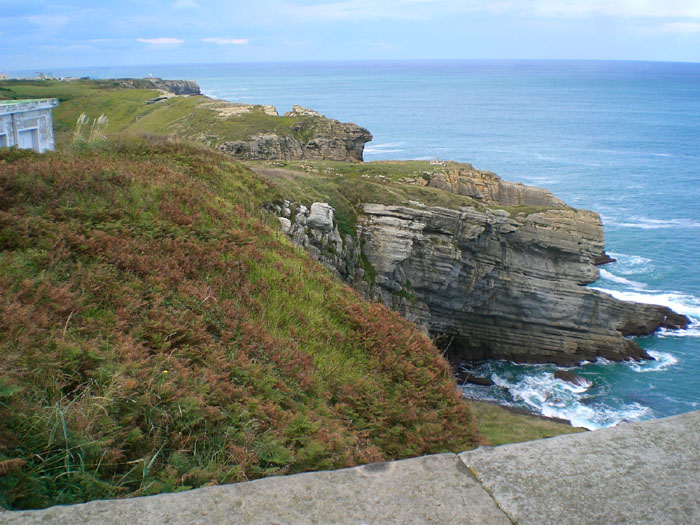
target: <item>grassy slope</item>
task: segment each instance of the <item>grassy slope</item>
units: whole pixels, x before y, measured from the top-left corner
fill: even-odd
[[[216,153],[175,144],[147,145],[135,142],[98,151],[42,155],[4,150],[0,164],[0,335],[0,504],[19,509],[105,497],[139,495],[239,480],[473,447],[477,440],[467,406],[458,396],[448,367],[428,339],[383,306],[362,301],[267,225],[259,205],[275,192],[257,176]]]
[[[380,161],[354,164],[330,161],[246,161],[246,165],[276,185],[285,198],[307,204],[317,201],[328,202],[336,209],[340,232],[354,234],[357,215],[362,212],[362,204],[367,202],[394,205],[414,206],[411,200],[430,206],[440,206],[448,208],[473,207],[480,210],[486,209],[484,202],[467,196],[413,183],[406,183],[406,180],[417,180],[445,169],[440,166],[432,165],[426,161]],[[548,207],[518,206],[505,207],[489,203],[489,207],[507,210],[515,217],[546,210]],[[471,170],[471,164],[453,164]]]
[[[322,269],[268,228],[259,213],[261,203],[280,197],[331,201],[351,231],[358,203],[369,200],[398,203],[411,199],[442,206],[479,205],[467,198],[437,190],[399,184],[399,180],[433,170],[428,163],[297,163],[271,187],[249,171],[212,153],[173,144],[152,146],[134,143],[98,151],[35,156],[5,151],[0,166],[0,354],[0,506],[27,507],[154,492],[355,463],[472,446],[476,439],[466,406],[456,399],[445,366],[425,339],[379,305],[367,305],[326,275]],[[0,83],[0,98],[59,97],[63,100],[54,113],[59,145],[69,143],[77,116],[84,110],[93,118],[104,112],[110,117],[110,134],[138,131],[183,134],[193,138],[214,120],[233,135],[271,126],[269,118],[256,114],[218,121],[211,110],[191,107],[201,98],[181,97],[154,105],[142,104],[158,92],[141,90],[113,90],[94,82]],[[569,426],[542,428],[537,419],[521,417],[515,430],[512,414],[496,406],[477,409],[482,442],[496,443],[536,438],[569,431]]]
[[[551,437],[558,435],[585,431],[585,429],[577,428],[552,420],[537,417],[527,414],[515,412],[488,402],[470,401],[470,409],[477,423],[481,439],[486,444],[494,446]]]
[[[215,109],[217,102],[205,97],[175,97],[153,104],[143,104],[147,100],[162,94],[156,90],[124,89],[113,87],[110,81],[77,80],[68,82],[54,81],[11,81],[0,81],[0,100],[30,98],[60,98],[60,104],[54,111],[54,125],[58,146],[64,146],[70,143],[78,116],[84,112],[91,120],[105,113],[109,120],[107,135],[121,133],[150,133],[162,135],[174,134],[211,145],[226,141],[242,140],[259,133],[273,133],[283,136],[291,135],[303,140],[308,139],[322,120],[315,117],[277,117],[264,114],[261,109],[237,116],[221,117]]]

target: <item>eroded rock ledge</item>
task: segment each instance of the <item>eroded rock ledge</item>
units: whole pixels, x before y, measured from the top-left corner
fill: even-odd
[[[349,162],[363,162],[364,144],[372,140],[372,135],[368,130],[353,123],[344,123],[333,119],[329,119],[317,112],[300,106],[294,106],[293,110],[283,115],[298,120],[290,126],[291,134],[261,133],[244,140],[230,141],[218,145],[217,149],[231,156],[249,160],[331,160]]]
[[[660,328],[685,328],[690,320],[665,307],[620,301],[602,292],[584,287],[600,277],[595,264],[605,251],[602,223],[597,213],[569,207],[546,190],[509,183],[487,172],[454,169],[432,176],[427,184],[477,198],[481,205],[456,209],[424,206],[417,202],[395,205],[365,203],[358,218],[356,236],[340,236],[331,205],[314,202],[310,207],[286,202],[277,207],[282,229],[297,244],[305,247],[315,257],[366,296],[380,300],[444,341],[450,352],[464,359],[504,358],[520,362],[549,362],[568,365],[601,357],[613,360],[649,357],[643,349],[623,336],[649,334]]]

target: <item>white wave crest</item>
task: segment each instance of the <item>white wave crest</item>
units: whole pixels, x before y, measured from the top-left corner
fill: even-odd
[[[689,328],[685,330],[669,330],[663,329],[658,332],[656,336],[663,338],[669,337],[676,338],[683,338],[687,337],[694,338],[700,338],[700,324],[696,323],[688,327]]]
[[[577,386],[558,379],[550,371],[536,374],[530,374],[518,380],[511,381],[497,374],[492,374],[492,379],[496,385],[508,391],[515,402],[522,403],[535,412],[545,416],[563,419],[570,421],[572,425],[593,430],[605,427],[613,426],[626,421],[633,421],[651,414],[650,409],[637,403],[630,403],[616,408],[601,404],[585,404],[586,392],[592,385]]]
[[[632,361],[628,362],[628,366],[633,370],[637,372],[652,372],[665,370],[678,363],[678,359],[669,353],[655,351],[649,350],[649,355],[655,359],[652,361]]]
[[[373,144],[370,146],[366,146],[364,150],[365,153],[373,154],[390,153],[398,153],[406,150],[400,148],[406,144],[403,142],[392,142],[390,143],[377,144]]]
[[[604,269],[600,269],[600,275],[601,277],[610,281],[629,286],[636,289],[644,289],[647,285],[644,283],[639,282],[630,280],[626,278],[618,276]]]
[[[659,229],[676,227],[689,228],[700,228],[700,222],[687,219],[673,219],[663,220],[640,217],[633,217],[630,219],[634,222],[614,222],[618,226],[642,229]]]
[[[609,255],[618,261],[614,264],[615,273],[623,275],[640,274],[648,273],[653,267],[652,260],[641,256],[610,252]]]
[[[700,299],[691,295],[673,292],[656,292],[651,291],[642,293],[638,291],[619,291],[596,287],[592,288],[605,293],[606,293],[620,300],[648,304],[654,304],[668,307],[676,312],[687,316],[695,320],[700,319]]]

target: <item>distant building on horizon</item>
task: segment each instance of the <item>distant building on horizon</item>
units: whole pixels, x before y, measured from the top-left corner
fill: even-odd
[[[58,105],[58,99],[40,99],[38,100],[10,100],[0,101],[0,147],[10,147],[15,146],[21,149],[32,149],[40,153],[55,149],[55,143],[53,130],[52,109]]]
[[[8,79],[8,75],[5,73],[0,73],[0,81],[2,80],[6,80]]]

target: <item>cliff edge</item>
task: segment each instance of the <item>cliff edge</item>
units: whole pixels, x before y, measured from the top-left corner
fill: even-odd
[[[690,320],[665,307],[620,301],[607,294],[585,287],[599,278],[597,262],[604,253],[604,237],[601,219],[595,212],[571,208],[544,189],[506,182],[494,174],[453,163],[409,180],[427,191],[438,191],[467,197],[460,207],[428,206],[414,199],[397,203],[362,202],[358,207],[355,234],[341,236],[333,207],[327,203],[280,207],[282,229],[295,243],[306,247],[310,253],[365,295],[390,306],[431,333],[452,354],[467,361],[498,358],[522,362],[550,362],[566,366],[601,357],[616,361],[649,357],[640,346],[623,336],[649,334],[660,328],[685,328]],[[385,182],[398,190],[401,183]]]
[[[119,134],[143,134],[170,135],[204,144],[235,158],[250,160],[323,160],[349,162],[362,162],[365,143],[373,139],[369,131],[357,125],[328,118],[315,111],[298,106],[281,116],[272,105],[234,103],[203,96],[199,84],[188,80],[167,80],[150,77],[94,80],[78,79],[67,81],[0,81],[0,99],[61,97],[61,104],[54,112],[55,129],[59,148],[72,140],[77,118],[84,112],[91,120],[103,114],[107,117],[106,135],[110,137]]]
[[[363,162],[364,144],[372,140],[372,136],[368,130],[352,123],[343,123],[326,117],[315,111],[295,105],[292,111],[285,113],[284,118],[296,120],[290,127],[292,135],[283,135],[272,133],[260,133],[243,140],[229,141],[217,145],[218,150],[237,158],[252,160],[331,160],[349,162]]]

